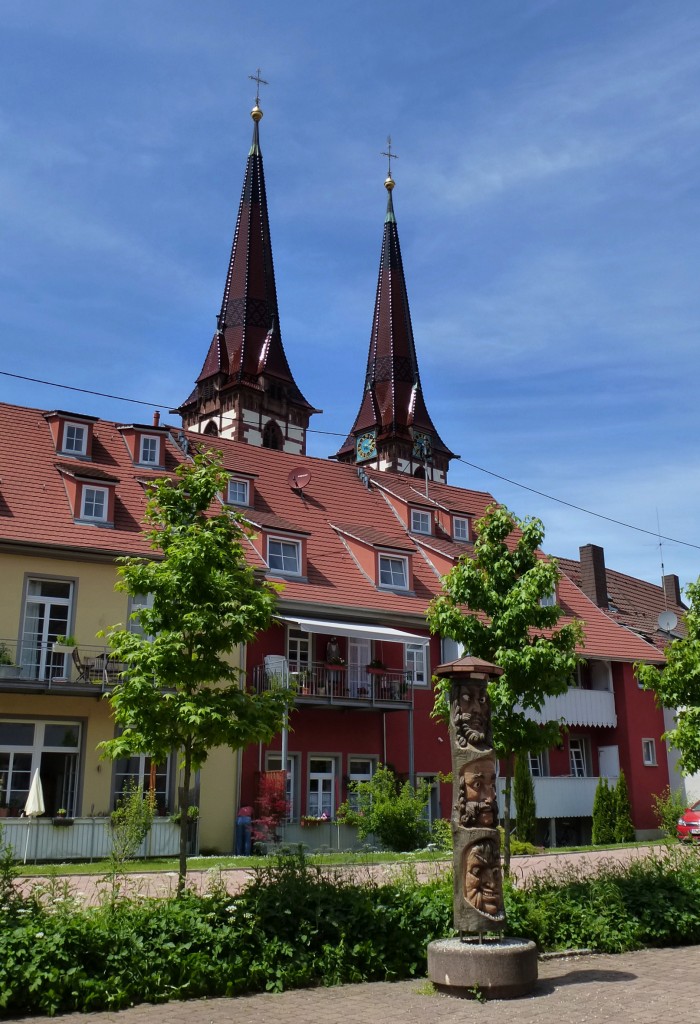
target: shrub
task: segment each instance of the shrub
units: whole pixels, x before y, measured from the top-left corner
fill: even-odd
[[[515,765],[513,787],[516,820],[515,825],[515,836],[520,842],[532,843],[535,835],[536,823],[536,808],[534,786],[529,767],[527,754],[519,753],[515,759]]]
[[[338,818],[356,826],[361,841],[373,834],[387,849],[397,852],[411,851],[425,847],[430,842],[430,829],[425,816],[430,794],[429,784],[422,780],[415,789],[409,782],[400,784],[389,767],[379,765],[371,780],[366,782],[352,782],[348,788],[356,794],[357,802],[356,809],[345,803],[338,810]]]
[[[595,793],[592,814],[592,841],[594,845],[608,845],[615,842],[615,816],[614,793],[609,787],[607,778],[600,776]]]
[[[453,840],[451,824],[447,819],[440,818],[434,820],[431,827],[431,836],[432,842],[439,850],[452,853],[453,849]]]
[[[624,773],[621,769],[614,792],[615,823],[614,832],[615,842],[620,843],[632,842],[637,838],[631,816],[631,807],[628,789]]]
[[[666,836],[677,837],[676,825],[687,805],[686,799],[680,791],[672,791],[668,785],[661,793],[652,795],[654,811],[659,827]]]

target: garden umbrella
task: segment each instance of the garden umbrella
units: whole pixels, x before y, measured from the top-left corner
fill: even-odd
[[[45,809],[43,790],[39,772],[37,768],[34,773],[24,810],[25,817],[36,818],[44,813]],[[25,845],[24,864],[27,860],[27,854],[29,839],[29,827],[28,825]]]

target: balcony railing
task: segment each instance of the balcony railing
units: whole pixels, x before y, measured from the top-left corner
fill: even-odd
[[[296,688],[296,703],[337,704],[360,707],[377,706],[411,706],[413,699],[412,673],[404,670],[365,667],[314,662],[300,664],[290,661],[287,672],[290,684]],[[255,692],[262,692],[276,686],[285,685],[284,671],[264,664],[253,667],[252,681]]]
[[[0,639],[0,686],[4,683],[41,683],[51,687],[64,685],[108,688],[116,682],[125,666],[113,658],[108,648],[103,645],[83,645],[69,647],[53,642],[38,643],[34,642],[17,642]]]
[[[569,687],[566,693],[557,696],[546,697],[540,713],[528,709],[528,716],[536,721],[544,722],[554,720],[562,720],[568,725],[594,727],[615,727],[617,723],[614,695],[611,691],[586,689]]]
[[[558,818],[591,817],[594,798],[599,779],[592,776],[581,777],[569,776],[545,776],[533,778],[537,818]],[[499,799],[499,809],[503,807],[504,781],[501,777],[498,781]]]

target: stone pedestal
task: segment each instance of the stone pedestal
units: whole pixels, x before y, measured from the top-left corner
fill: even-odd
[[[537,950],[534,942],[513,938],[479,940],[475,937],[466,941],[455,938],[432,941],[427,947],[428,963],[428,977],[438,990],[450,995],[469,998],[504,999],[522,996],[532,991],[538,978]]]

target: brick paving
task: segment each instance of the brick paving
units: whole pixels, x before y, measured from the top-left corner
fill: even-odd
[[[481,1024],[661,1024],[692,1024],[700,1019],[700,946],[645,951],[616,955],[571,956],[541,961],[539,968],[539,982],[531,995],[515,1000],[481,1003],[426,992],[427,984],[418,980],[299,990],[277,995],[263,994],[234,998],[173,1002],[157,1006],[145,1004],[117,1012],[66,1015],[55,1018],[62,1024],[246,1024],[368,1024],[375,1021],[379,1024],[461,1024],[472,1021]],[[46,1024],[46,1018],[24,1017],[21,1024]]]

